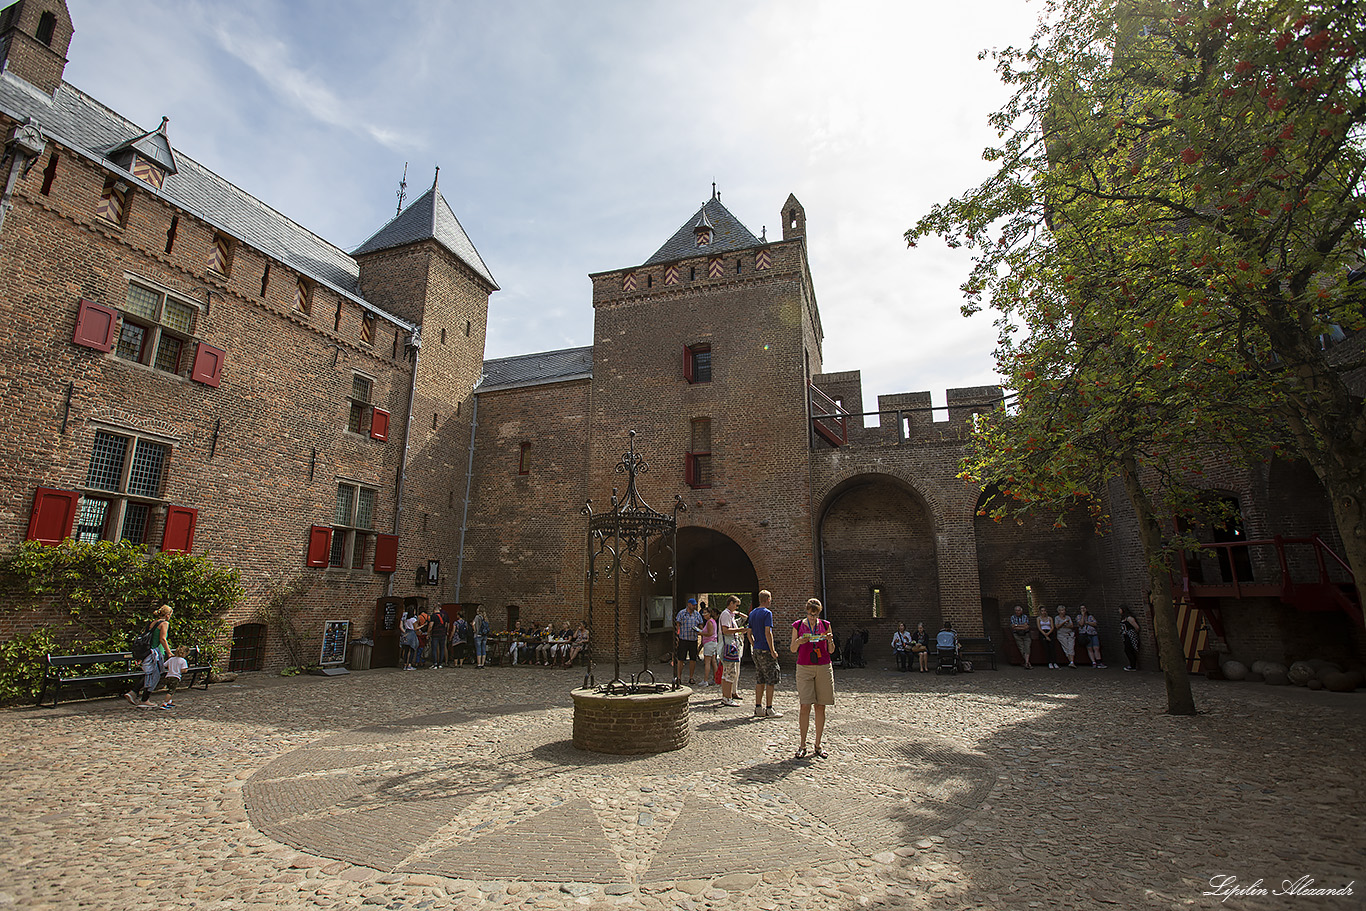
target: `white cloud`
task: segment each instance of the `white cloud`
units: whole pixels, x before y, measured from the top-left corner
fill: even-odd
[[[213,34],[220,47],[259,75],[267,87],[288,103],[321,123],[366,135],[382,145],[399,152],[415,150],[423,145],[414,134],[369,123],[365,112],[357,110],[354,104],[343,100],[322,80],[291,62],[290,48],[281,41],[264,35],[258,27],[234,15],[231,20],[221,19],[213,25]]]

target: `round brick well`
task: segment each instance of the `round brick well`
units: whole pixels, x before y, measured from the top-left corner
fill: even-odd
[[[577,749],[605,753],[627,755],[660,753],[680,749],[687,745],[690,739],[689,698],[693,692],[691,688],[682,687],[676,691],[628,695],[604,695],[593,689],[578,688],[571,692],[574,703],[573,744]]]

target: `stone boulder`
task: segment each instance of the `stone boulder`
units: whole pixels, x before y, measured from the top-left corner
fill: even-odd
[[[1361,670],[1355,669],[1344,671],[1344,675],[1351,679],[1353,683],[1353,689],[1360,688],[1366,681],[1366,675]]]
[[[1234,681],[1246,680],[1249,672],[1247,666],[1238,661],[1230,659],[1222,662],[1221,669],[1226,679]]]
[[[1278,665],[1272,665],[1263,674],[1265,683],[1269,685],[1282,686],[1289,685],[1290,681],[1285,670]]]
[[[1308,689],[1316,691],[1324,689],[1323,683],[1316,677],[1311,677],[1305,685]]]
[[[1287,675],[1291,683],[1298,686],[1306,686],[1310,680],[1316,677],[1315,672],[1311,665],[1303,661],[1296,661],[1290,665]]]
[[[1324,672],[1329,671],[1336,673],[1341,673],[1343,669],[1339,666],[1326,660],[1317,658],[1308,659],[1307,663],[1314,669],[1316,675],[1321,679]]]
[[[1265,675],[1268,669],[1273,666],[1273,662],[1264,659],[1260,659],[1251,663],[1249,670],[1252,672]]]

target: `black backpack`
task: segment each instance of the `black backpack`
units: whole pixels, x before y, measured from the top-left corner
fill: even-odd
[[[130,643],[130,651],[136,661],[142,661],[149,655],[158,640],[157,633],[158,624],[153,623],[140,634],[132,639]]]

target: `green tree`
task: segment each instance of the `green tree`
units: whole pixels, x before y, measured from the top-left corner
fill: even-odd
[[[987,304],[1000,314],[1002,373],[1020,395],[1017,413],[1000,417],[980,439],[968,472],[987,480],[1028,434],[1072,405],[1086,406],[1083,427],[1106,427],[1109,451],[1132,499],[1154,493],[1163,511],[1189,502],[1191,458],[1222,444],[1238,449],[1270,443],[1267,410],[1273,408],[1330,493],[1350,565],[1366,581],[1366,412],[1347,384],[1357,344],[1325,349],[1323,338],[1363,328],[1362,292],[1348,277],[1362,249],[1363,76],[1366,12],[1361,2],[1052,0],[1030,45],[997,53],[998,71],[1016,93],[992,118],[1003,140],[984,154],[999,167],[981,186],[932,210],[907,233],[908,243],[932,234],[972,250],[965,314]],[[1135,503],[1152,565],[1172,546]],[[1098,393],[1076,394],[1089,387],[1139,398],[1141,411],[1125,400],[1122,416]],[[1046,477],[1071,478],[1056,461],[1041,466]],[[1167,655],[1175,640],[1158,630],[1159,645]],[[1124,471],[1128,449],[1135,471]]]

